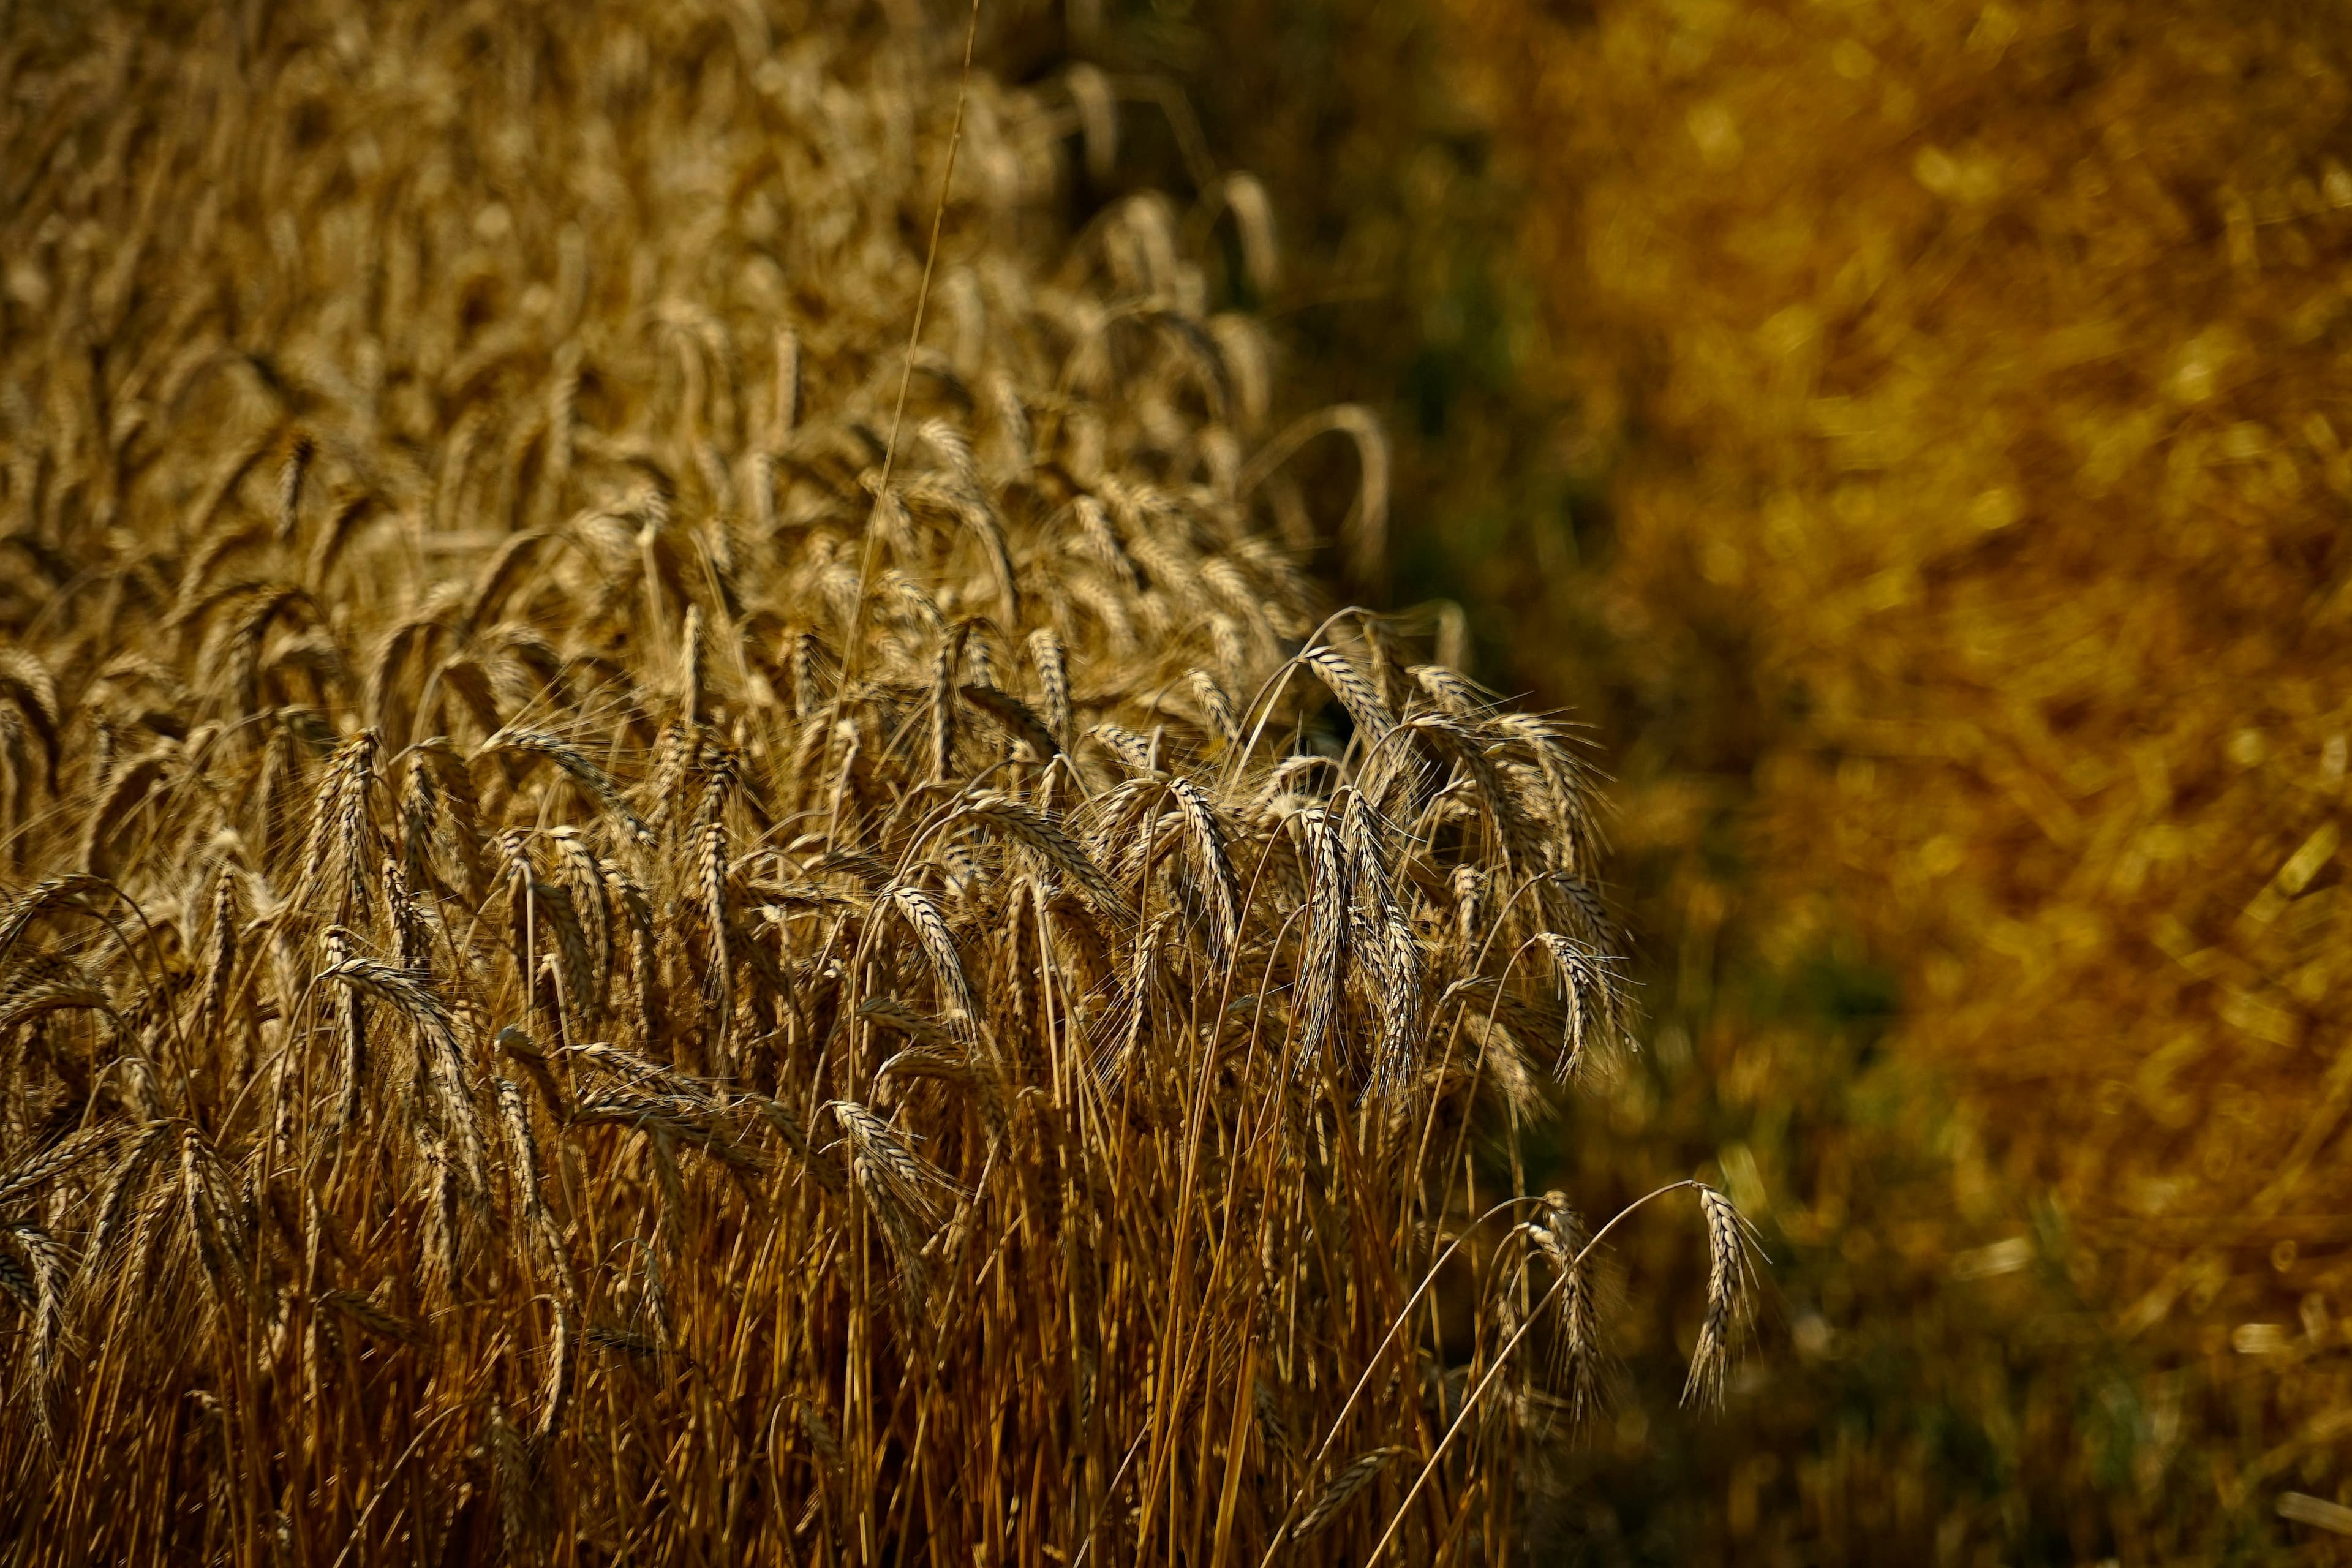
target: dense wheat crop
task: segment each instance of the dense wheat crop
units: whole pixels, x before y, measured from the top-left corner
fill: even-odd
[[[1294,563],[1322,531],[1376,573],[1386,506],[1379,432],[1349,407],[1273,426],[1265,343],[1194,257],[1214,231],[1260,273],[1273,258],[1262,194],[1246,179],[1118,203],[1069,231],[1070,161],[1115,157],[1117,97],[1083,69],[1019,90],[958,67],[961,29],[845,7],[311,4],[193,15],[131,7],[15,18],[0,67],[0,1279],[8,1304],[0,1527],[16,1560],[1105,1562],[1503,1561],[1531,1496],[1527,1446],[1588,1404],[1603,1363],[1592,1235],[1558,1194],[1528,1197],[1515,1151],[1553,1072],[1577,1079],[1623,1047],[1632,1016],[1594,870],[1593,775],[1567,726],[1498,708],[1425,648],[1437,621],[1329,610]],[[1698,1189],[1711,1284],[1688,1323],[1693,1392],[1714,1385],[1741,1324],[1748,1258],[1738,1217]],[[1360,458],[1343,491],[1297,481],[1292,458],[1326,445]]]
[[[1525,179],[1525,261],[1550,298],[1554,349],[1535,374],[1577,412],[1567,446],[1606,468],[1606,548],[1572,584],[1516,592],[1523,611],[1592,608],[1619,671],[1679,749],[1629,797],[1630,839],[1667,844],[1723,803],[1717,850],[1687,867],[1671,919],[1685,976],[1732,952],[1782,974],[1838,949],[1889,973],[1890,1055],[1956,1089],[1957,1127],[1929,1100],[1886,1113],[1959,1151],[1945,1207],[1856,1184],[1883,1133],[1835,1143],[1781,1136],[1820,1106],[1807,1032],[1755,1017],[1723,1027],[1725,1121],[1748,1119],[1780,1226],[1823,1256],[1824,1293],[1794,1301],[1822,1384],[1855,1391],[1819,1412],[1794,1467],[1748,1454],[1712,1479],[1733,1535],[1758,1525],[1810,1561],[1889,1545],[2132,1562],[2326,1545],[2347,1515],[2344,1126],[2352,1098],[2342,844],[2347,749],[2346,330],[2352,197],[2345,140],[2352,38],[2339,10],[2229,4],[1603,4],[1545,8],[1463,0],[1447,7],[1456,61]],[[1922,1365],[1864,1373],[1873,1319],[1909,1313]],[[1994,1305],[2030,1275],[2054,1282],[2040,1307]]]

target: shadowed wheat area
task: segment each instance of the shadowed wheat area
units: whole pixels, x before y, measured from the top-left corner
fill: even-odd
[[[15,16],[0,71],[0,1282],[7,1306],[0,1524],[16,1561],[1055,1562],[1506,1561],[1539,1470],[1526,1456],[1588,1405],[1603,1367],[1594,1235],[1559,1195],[1523,1193],[1517,1130],[1625,1043],[1632,1012],[1600,897],[1593,774],[1567,725],[1496,707],[1460,675],[1445,618],[1330,610],[1295,563],[1321,531],[1375,566],[1384,543],[1384,447],[1351,408],[1275,423],[1265,341],[1203,248],[1271,266],[1263,196],[1230,179],[1189,210],[1147,194],[1066,228],[1066,162],[1115,155],[1097,77],[1011,87],[958,69],[961,30],[841,6],[346,6],[321,0],[198,17],[126,7]],[[1744,1320],[1748,1243],[1727,1199],[1696,1189],[1709,1272],[1688,1386],[1714,1387]],[[1360,459],[1343,494],[1291,477],[1294,455],[1334,444]]]

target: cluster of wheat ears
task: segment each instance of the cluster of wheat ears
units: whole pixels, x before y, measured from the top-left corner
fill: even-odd
[[[962,39],[842,7],[343,5],[323,0],[228,15],[17,19],[0,67],[0,438],[9,582],[0,599],[0,1281],[8,1303],[0,1528],[19,1560],[944,1562],[1507,1556],[1526,1445],[1591,1398],[1601,1368],[1589,1234],[1560,1197],[1520,1191],[1514,1129],[1626,1037],[1630,1007],[1592,868],[1592,773],[1564,725],[1501,709],[1413,647],[1429,624],[1320,608],[1295,544],[1336,521],[1368,559],[1381,531],[1377,433],[1348,409],[1268,432],[1265,341],[1189,259],[1214,227],[1262,275],[1275,259],[1262,195],[1245,179],[1113,205],[1074,237],[1055,212],[1074,157],[1114,158],[1119,85],[1086,69],[1023,91],[958,67]],[[1738,1327],[1748,1266],[1738,1216],[1697,1188],[1715,1262],[1692,1382],[1716,1378]],[[1288,454],[1322,434],[1360,443],[1365,483],[1343,510],[1285,479]]]

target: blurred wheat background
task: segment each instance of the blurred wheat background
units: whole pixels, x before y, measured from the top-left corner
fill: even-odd
[[[1194,78],[1204,118],[1308,231],[1280,324],[1303,372],[1386,413],[1398,437],[1400,591],[1465,596],[1487,679],[1573,705],[1602,733],[1654,1048],[1611,1098],[1572,1108],[1554,1159],[1601,1184],[1711,1161],[1762,1221],[1784,1335],[1713,1429],[1672,1415],[1673,1379],[1634,1350],[1614,1426],[1582,1448],[1560,1549],[1587,1561],[2335,1561],[2347,1529],[2343,1115],[2351,1105],[2339,846],[2347,752],[2344,370],[2347,30],[2336,14],[2238,5],[1507,4],[1279,6],[1202,2],[1130,14],[1117,47]],[[1637,1289],[1662,1287],[1678,1264],[1636,1258]]]

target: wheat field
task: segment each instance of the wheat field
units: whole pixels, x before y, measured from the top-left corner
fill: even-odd
[[[1608,1372],[1596,1227],[1526,1181],[1520,1131],[1629,1047],[1636,1011],[1596,878],[1602,816],[1590,751],[1565,721],[1504,708],[1462,677],[1458,616],[1338,608],[1304,566],[1321,540],[1376,575],[1387,538],[1386,447],[1361,409],[1287,410],[1261,324],[1223,306],[1278,258],[1263,189],[1240,174],[1070,217],[1075,167],[1115,164],[1123,99],[1085,67],[1014,88],[973,66],[965,16],[835,5],[294,4],[205,10],[121,5],[12,16],[0,65],[0,1265],[6,1561],[1104,1563],[1505,1562],[1542,1493],[1541,1452],[1589,1409]],[[1728,1199],[1679,1180],[1661,1192],[1709,1276],[1684,1321],[1693,1397],[1717,1387],[1745,1321],[1751,1248]],[[1303,449],[1351,455],[1344,488],[1293,477]]]

